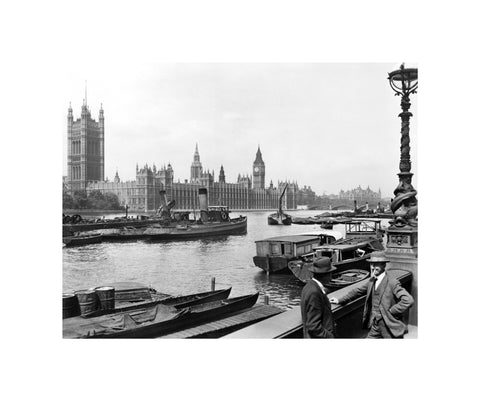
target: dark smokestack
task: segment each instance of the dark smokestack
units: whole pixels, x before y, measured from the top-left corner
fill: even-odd
[[[206,188],[200,188],[199,191],[199,203],[202,221],[207,221],[208,219],[208,212],[207,214],[208,208],[208,192]]]
[[[165,190],[161,190],[159,191],[160,199],[160,207],[164,209],[167,204],[166,192]]]

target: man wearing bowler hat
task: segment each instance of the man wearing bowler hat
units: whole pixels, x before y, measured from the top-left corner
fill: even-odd
[[[340,298],[331,298],[330,302],[334,304],[346,304],[354,299],[366,294],[366,301],[363,314],[362,327],[370,329],[367,338],[402,338],[408,329],[402,318],[403,314],[411,307],[414,301],[412,297],[400,284],[397,279],[390,277],[385,270],[388,261],[384,252],[376,251],[372,252],[369,259],[371,271],[371,278],[365,281],[363,285],[353,289],[344,296]]]
[[[323,284],[330,281],[331,274],[336,268],[331,266],[330,258],[326,257],[320,257],[308,268],[313,274],[313,278],[307,282],[302,291],[301,296],[301,313],[302,317],[304,338],[334,338],[334,323],[330,303]]]

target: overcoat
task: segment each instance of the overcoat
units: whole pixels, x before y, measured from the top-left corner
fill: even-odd
[[[334,323],[329,299],[323,292],[318,284],[313,280],[308,280],[302,291],[301,298],[301,313],[302,317],[304,338],[334,338]]]
[[[397,279],[390,277],[387,272],[378,287],[377,293],[380,298],[379,307],[380,313],[388,329],[394,337],[401,337],[407,332],[407,325],[402,321],[402,316],[414,303],[413,297],[402,287]],[[365,281],[362,285],[349,291],[345,296],[338,299],[339,303],[343,305],[363,295],[367,295],[366,302],[363,313],[362,324],[362,328],[370,328],[369,324],[370,322],[371,305],[369,301],[373,288],[374,283],[371,279]]]

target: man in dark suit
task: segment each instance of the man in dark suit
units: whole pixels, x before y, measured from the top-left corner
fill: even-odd
[[[408,329],[401,316],[413,305],[414,301],[412,297],[400,284],[395,278],[389,276],[385,270],[388,260],[383,252],[376,251],[371,254],[369,259],[371,271],[371,278],[365,281],[363,285],[353,289],[344,296],[340,298],[330,298],[331,304],[346,304],[354,299],[366,294],[366,303],[364,309],[362,323],[362,327],[370,329],[367,338],[402,338]]]
[[[334,338],[334,323],[330,303],[325,290],[323,283],[330,281],[331,273],[336,268],[331,266],[330,258],[326,257],[320,257],[308,268],[313,274],[313,278],[307,282],[302,291],[301,298],[301,313],[302,317],[304,338]]]

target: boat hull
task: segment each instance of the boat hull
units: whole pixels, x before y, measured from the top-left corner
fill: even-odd
[[[292,224],[292,220],[291,216],[284,214],[283,214],[279,216],[277,214],[273,214],[268,216],[268,224],[271,225],[290,225]]]
[[[112,242],[131,241],[141,240],[145,238],[144,230],[145,232],[145,227],[140,227],[136,228],[128,226],[128,227],[117,228],[100,230],[103,236],[104,241]]]
[[[284,256],[254,256],[253,261],[255,265],[263,270],[268,273],[289,273],[288,264],[292,258],[288,258]]]
[[[69,236],[63,237],[63,243],[68,247],[77,246],[81,246],[100,243],[102,242],[102,236],[103,235],[99,234],[98,235],[80,236]]]
[[[231,235],[239,235],[246,234],[247,230],[247,217],[242,217],[237,220],[233,220],[229,222],[218,222],[171,227],[150,227],[145,230],[145,237],[151,240],[175,240],[196,239],[216,236]]]

